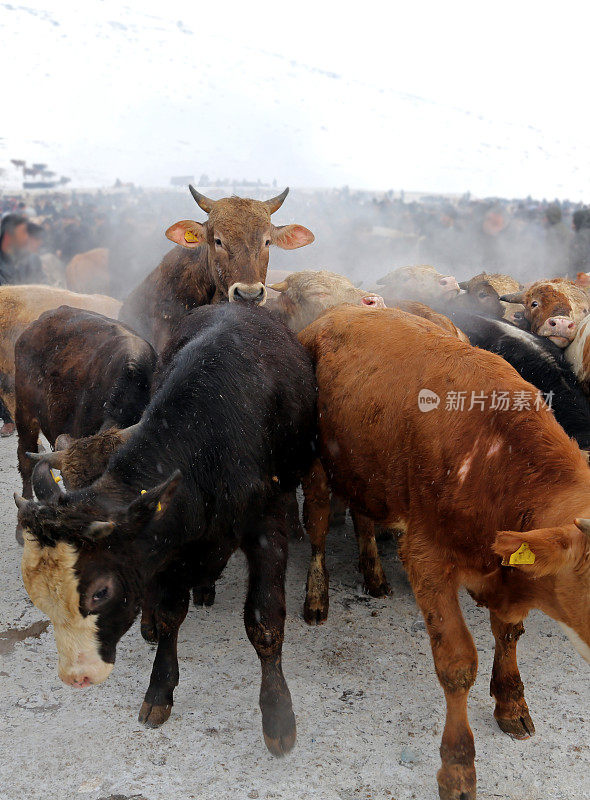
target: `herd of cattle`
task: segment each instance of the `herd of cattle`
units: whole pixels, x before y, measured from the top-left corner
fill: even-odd
[[[270,244],[291,250],[313,242],[313,234],[301,225],[273,226],[271,219],[288,192],[265,202],[233,197],[212,201],[190,188],[207,221],[177,221],[165,234],[177,245],[122,304],[108,297],[38,286],[0,287],[0,388],[7,413],[14,413],[23,496],[15,495],[24,584],[31,599],[53,621],[61,679],[76,688],[104,681],[113,668],[117,643],[141,611],[141,634],[157,647],[151,678],[138,718],[153,727],[168,720],[178,679],[177,636],[192,594],[196,604],[213,604],[216,580],[238,547],[248,559],[249,579],[244,613],[246,632],[260,659],[262,724],[266,746],[276,756],[290,751],[296,739],[295,717],[281,662],[285,609],[285,576],[288,536],[301,534],[295,489],[303,484],[305,527],[312,550],[303,610],[308,624],[326,621],[330,602],[324,543],[337,509],[350,508],[359,546],[359,564],[368,593],[381,597],[390,591],[375,542],[375,523],[401,529],[400,554],[426,624],[447,709],[437,786],[442,800],[474,800],[476,791],[474,739],[467,719],[467,697],[477,671],[477,653],[457,600],[461,585],[489,612],[496,645],[491,684],[498,726],[513,737],[528,738],[534,731],[516,661],[516,645],[529,609],[539,608],[558,621],[582,656],[590,662],[590,387],[590,300],[584,287],[558,277],[523,287],[506,275],[481,274],[462,284],[428,266],[398,268],[367,291],[328,271],[267,273]],[[39,433],[46,437],[53,450],[39,453]]]

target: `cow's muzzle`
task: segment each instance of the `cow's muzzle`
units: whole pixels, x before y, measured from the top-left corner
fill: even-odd
[[[267,290],[263,283],[259,282],[254,284],[235,283],[230,286],[228,292],[229,302],[238,301],[252,302],[262,306],[266,302],[267,296]]]

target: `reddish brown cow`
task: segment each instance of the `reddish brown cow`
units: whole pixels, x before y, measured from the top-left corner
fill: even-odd
[[[562,278],[539,281],[520,291],[502,295],[499,299],[507,302],[524,304],[525,317],[529,321],[531,330],[535,334],[548,337],[553,343],[562,348],[567,347],[574,338],[580,321],[590,312],[590,302],[586,292],[570,281]]]
[[[188,220],[177,222],[166,231],[166,236],[178,245],[164,257],[161,263],[125,300],[119,318],[137,331],[160,352],[163,348],[178,320],[189,310],[201,305],[228,300],[241,300],[264,304],[267,296],[265,282],[271,244],[287,249],[299,248],[314,241],[314,236],[306,227],[294,224],[276,227],[271,223],[270,216],[280,208],[288,193],[288,189],[276,197],[264,202],[234,196],[214,201],[199,193],[191,185],[190,190],[201,209],[209,215],[205,223]]]
[[[313,552],[309,584],[319,600],[328,601],[324,555],[329,485],[348,500],[354,512],[384,523],[402,517],[408,525],[399,550],[430,636],[436,672],[445,694],[447,713],[441,748],[442,766],[437,777],[442,800],[475,800],[476,788],[474,739],[467,719],[467,697],[477,672],[477,652],[462,615],[456,593],[464,585],[480,605],[489,607],[496,647],[490,692],[496,699],[495,717],[503,731],[524,739],[534,731],[516,661],[516,644],[529,609],[539,608],[559,622],[584,658],[590,660],[590,471],[586,459],[544,406],[498,412],[477,405],[470,411],[446,411],[445,394],[469,390],[485,398],[498,391],[536,393],[503,359],[445,335],[432,324],[394,309],[362,310],[348,306],[330,310],[298,335],[315,362],[319,390],[318,407],[321,463],[317,462],[306,486],[306,519]],[[427,390],[442,401],[419,407],[419,397]]]

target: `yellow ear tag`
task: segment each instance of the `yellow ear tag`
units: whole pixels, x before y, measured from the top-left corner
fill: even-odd
[[[159,501],[156,509],[158,512],[162,511],[161,503]],[[142,495],[146,493],[146,490],[141,490],[140,494],[142,494]]]
[[[186,242],[193,243],[198,242],[198,238],[192,231],[188,230],[184,232],[184,238]]]
[[[51,471],[52,476],[54,480],[58,485],[62,480],[62,479],[61,475],[56,475],[51,469]]]
[[[524,541],[520,548],[512,554],[509,559],[509,565],[530,565],[535,563],[536,558],[534,554],[527,543]]]

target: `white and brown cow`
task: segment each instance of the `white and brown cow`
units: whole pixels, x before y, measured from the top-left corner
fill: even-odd
[[[440,273],[435,267],[428,265],[418,265],[400,267],[389,273],[376,282],[388,306],[392,306],[395,299],[416,300],[431,306],[438,307],[446,305],[450,300],[460,293],[460,287],[454,277]]]
[[[590,301],[585,291],[567,279],[557,278],[549,280],[541,280],[520,291],[501,295],[500,300],[511,303],[523,303],[524,313],[532,332],[540,336],[546,336],[559,347],[565,348],[572,342],[576,334],[579,323],[590,312]]]

